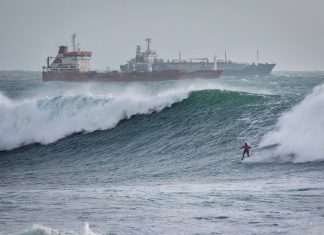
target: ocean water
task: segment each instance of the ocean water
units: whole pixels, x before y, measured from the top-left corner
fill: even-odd
[[[271,76],[263,78],[222,78],[215,80],[171,81],[152,83],[138,82],[129,84],[93,83],[42,82],[40,72],[0,72],[0,234],[48,235],[69,234],[91,235],[100,234],[324,234],[324,72],[278,72]],[[251,157],[241,161],[241,147],[247,141],[251,146]]]

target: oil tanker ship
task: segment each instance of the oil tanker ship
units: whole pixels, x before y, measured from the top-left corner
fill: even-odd
[[[222,76],[240,76],[238,77],[247,76],[261,77],[265,76],[270,75],[272,71],[276,64],[274,63],[259,63],[259,51],[257,51],[257,58],[256,63],[245,63],[231,62],[233,61],[227,59],[227,55],[225,50],[225,55],[224,60],[217,60],[217,68],[221,70],[223,70]]]
[[[257,54],[257,63],[243,63],[233,62],[227,59],[226,51],[225,54],[225,59],[217,60],[215,56],[213,61],[209,61],[208,58],[195,58],[187,60],[182,60],[179,51],[179,59],[175,59],[166,61],[162,60],[156,60],[154,64],[153,63],[153,68],[160,71],[176,69],[180,69],[188,72],[197,71],[207,70],[211,70],[215,69],[223,71],[221,76],[226,76],[241,77],[246,76],[261,77],[269,75],[272,71],[276,64],[274,63],[258,63],[258,51]]]
[[[217,67],[208,67],[206,63],[202,62],[195,62],[194,67],[199,69],[192,69],[190,70],[175,66],[167,68],[160,68],[159,63],[163,63],[163,60],[159,59],[157,53],[150,49],[150,45],[151,39],[146,39],[147,43],[147,50],[142,52],[140,46],[137,46],[135,58],[130,59],[126,64],[120,66],[121,71],[111,71],[103,72],[91,71],[90,66],[90,60],[92,55],[92,51],[81,51],[78,44],[76,44],[76,34],[72,34],[72,51],[68,51],[68,46],[60,46],[57,55],[54,57],[47,57],[47,65],[43,67],[42,77],[43,81],[56,81],[87,82],[91,81],[108,82],[123,82],[146,81],[155,81],[176,80],[201,78],[214,79],[220,77],[222,71],[215,68]]]

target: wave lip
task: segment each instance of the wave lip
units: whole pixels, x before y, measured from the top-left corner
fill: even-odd
[[[324,146],[323,142],[324,136],[324,83],[314,88],[311,94],[307,95],[304,100],[295,106],[289,111],[283,114],[278,121],[276,130],[268,133],[264,136],[259,146],[264,146],[278,144],[274,154],[277,156],[283,156],[291,161],[297,163],[317,161],[324,161]]]

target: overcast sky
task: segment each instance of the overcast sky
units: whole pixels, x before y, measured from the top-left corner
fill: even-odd
[[[41,70],[47,56],[57,54],[57,45],[64,44],[70,45],[71,34],[76,32],[81,49],[93,51],[92,69],[105,69],[108,65],[114,70],[135,54],[136,45],[145,46],[145,37],[152,37],[152,48],[156,50],[161,58],[177,58],[180,49],[183,58],[206,57],[212,58],[216,52],[218,58],[223,58],[226,49],[229,59],[234,61],[251,62],[256,61],[256,51],[260,50],[260,62],[277,62],[276,70],[324,70],[324,0],[177,0],[131,0],[125,1],[93,0],[89,1],[81,0],[0,0],[0,70],[20,69],[25,70]]]

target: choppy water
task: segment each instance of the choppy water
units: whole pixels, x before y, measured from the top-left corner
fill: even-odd
[[[222,78],[215,81],[203,80],[173,82],[118,84],[83,84],[59,82],[42,83],[40,72],[0,72],[0,234],[240,234],[320,234],[324,229],[324,84],[324,73],[314,72],[294,73],[290,72],[278,73],[266,78]],[[252,146],[251,158],[240,161],[241,153],[240,146],[246,141]]]

